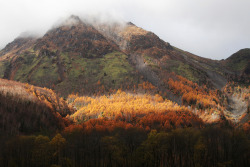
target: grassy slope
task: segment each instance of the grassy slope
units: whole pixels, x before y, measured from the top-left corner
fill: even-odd
[[[183,63],[182,61],[170,59],[162,61],[160,63],[164,65],[161,67],[155,62],[153,58],[144,55],[145,62],[155,71],[163,71],[161,70],[168,72],[173,72],[186,78],[194,82],[199,82],[199,79],[202,79],[198,76],[203,75],[204,75],[204,72],[197,69],[187,63]]]
[[[66,88],[71,89],[71,91],[79,91],[80,88],[85,89],[81,91],[94,91],[95,87],[98,87],[98,81],[100,81],[99,85],[105,85],[105,88],[120,88],[123,84],[127,82],[136,83],[135,75],[133,75],[133,67],[128,63],[127,56],[119,52],[114,52],[103,56],[102,58],[83,58],[79,56],[75,55],[71,55],[63,54],[61,56],[67,71],[67,77],[62,83],[58,84],[58,88],[59,92],[63,92],[59,90]]]
[[[64,95],[69,94],[73,92],[90,92],[95,91],[96,87],[101,87],[101,85],[105,85],[105,89],[115,88],[119,88],[123,85],[133,84],[137,84],[138,76],[136,77],[133,67],[129,64],[127,55],[120,52],[114,52],[107,54],[97,58],[93,55],[89,58],[85,58],[79,55],[66,53],[62,53],[59,55],[61,63],[64,68],[63,72],[65,77],[63,81],[60,78],[57,55],[52,57],[39,55],[31,49],[30,51],[25,54],[20,55],[19,57],[22,58],[22,62],[15,74],[14,79],[18,81],[24,82],[28,82],[35,85],[48,87],[50,88],[54,88],[60,92]],[[0,64],[1,68],[0,75],[3,76],[4,70],[3,63]],[[98,85],[98,81],[100,81]]]
[[[5,61],[1,61],[0,64],[0,78],[3,78],[5,69],[6,69],[6,66]]]
[[[199,73],[199,71],[191,66],[187,64],[183,63],[182,62],[173,60],[169,60],[168,65],[169,63],[169,67],[168,70],[172,72],[174,72],[178,75],[180,75],[194,82],[198,82],[200,80],[197,77],[197,76]]]

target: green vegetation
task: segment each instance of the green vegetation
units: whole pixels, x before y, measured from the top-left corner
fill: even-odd
[[[66,53],[61,53],[60,55],[50,56],[37,55],[34,51],[28,51],[18,57],[19,61],[15,62],[14,67],[17,69],[11,69],[15,71],[14,79],[23,82],[28,82],[37,85],[52,88],[53,85],[55,85],[55,89],[59,90],[63,93],[65,89],[69,95],[72,91],[84,89],[88,91],[93,91],[97,85],[97,82],[100,82],[98,86],[104,85],[106,90],[107,89],[113,88],[117,89],[127,84],[137,84],[138,78],[136,78],[134,73],[133,67],[129,64],[127,55],[120,52],[115,52],[107,54],[102,57],[96,57],[93,55],[90,57],[86,58],[79,55]],[[0,65],[1,69],[0,74],[2,78],[7,67],[4,62],[1,62]]]
[[[107,54],[102,57],[96,58],[95,59],[93,55],[91,58],[86,58],[79,55],[69,55],[68,53],[64,53],[60,54],[62,63],[66,69],[66,79],[62,82],[57,85],[58,89],[61,90],[65,88],[72,91],[76,90],[85,89],[85,91],[91,91],[95,90],[98,86],[99,81],[99,87],[104,84],[105,89],[111,89],[109,88],[118,89],[123,85],[130,84],[137,84],[137,79],[134,73],[133,67],[129,64],[127,55],[120,52],[113,52],[108,54]]]
[[[105,55],[101,58],[84,58],[80,56],[73,55],[61,54],[61,58],[67,70],[67,74],[70,80],[78,77],[81,76],[88,79],[94,81],[92,82],[96,82],[100,79],[107,82],[114,80],[119,82],[120,84],[124,78],[122,78],[128,76],[132,73],[133,69],[127,60],[127,56],[119,52],[115,52]]]
[[[227,67],[235,71],[243,71],[246,67],[248,63],[248,61],[244,60],[240,60],[235,62],[234,61],[227,63]]]
[[[249,62],[250,53],[250,49],[243,49],[239,51],[234,54],[227,59],[226,60],[226,66],[231,69],[235,71],[241,72],[242,71],[245,69]]]
[[[168,70],[172,72],[174,72],[178,75],[180,75],[194,82],[196,82],[200,79],[196,77],[199,75],[199,72],[191,66],[187,64],[183,63],[179,61],[173,60],[168,60],[167,65],[168,65],[167,70]]]
[[[3,78],[4,77],[4,73],[7,66],[8,66],[8,62],[4,61],[1,61],[0,64],[0,78]]]
[[[15,75],[14,79],[22,82],[27,82],[28,78],[28,76],[34,67],[37,66],[37,65],[41,59],[42,58],[38,58],[36,55],[32,54],[26,54],[24,55],[20,55],[20,58],[22,58],[22,62],[19,68],[15,74]]]
[[[33,82],[37,85],[45,86],[50,87],[52,86],[50,85],[57,83],[59,79],[58,69],[57,66],[56,62],[52,62],[51,58],[44,56],[40,62],[39,66],[32,72],[30,80],[32,84]]]
[[[105,78],[105,82],[115,80],[118,85],[123,83],[125,79],[128,80],[133,80],[133,78],[131,78],[131,74],[133,70],[133,69],[127,60],[128,57],[127,56],[123,54],[118,52],[116,52],[109,54],[105,55],[100,64],[103,66],[103,72],[101,72],[101,75],[107,76]]]
[[[154,62],[152,57],[145,55],[143,55],[143,59],[144,58],[148,65],[152,66],[156,66],[158,65]]]

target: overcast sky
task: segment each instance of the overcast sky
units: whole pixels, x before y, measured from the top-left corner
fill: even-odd
[[[2,48],[23,32],[28,31],[34,31],[42,34],[52,27],[55,22],[72,14],[81,15],[101,13],[107,13],[113,17],[122,19],[126,21],[130,21],[140,27],[153,32],[161,38],[172,45],[200,56],[215,59],[221,59],[226,58],[240,49],[245,48],[250,48],[250,0],[0,0],[0,48]]]

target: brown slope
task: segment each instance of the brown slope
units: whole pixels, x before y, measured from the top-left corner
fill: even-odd
[[[6,59],[12,58],[14,56],[18,54],[20,54],[24,51],[28,49],[29,47],[33,45],[36,40],[36,38],[34,37],[19,37],[17,38],[12,42],[6,45],[6,47],[0,51],[0,61],[2,61]]]
[[[69,123],[62,118],[74,111],[68,107],[68,106],[64,100],[59,98],[53,91],[45,88],[35,87],[30,85],[8,80],[0,79],[0,134],[7,134],[11,135],[20,134],[28,134],[36,132],[47,131],[54,131],[62,129]]]
[[[108,24],[103,23],[99,24],[100,23],[94,23],[95,28],[100,31],[103,35],[109,39],[113,40],[122,50],[130,54],[130,53],[139,54],[149,54],[153,57],[158,58],[168,55],[170,50],[172,50],[172,46],[168,43],[167,43],[162,40],[156,35],[153,33],[136,26],[132,23],[127,23],[123,24],[119,23],[106,23]]]
[[[34,49],[36,50],[40,50],[43,55],[50,54],[45,52],[48,50],[48,52],[54,50],[62,52],[67,52],[71,53],[78,54],[84,57],[92,57],[93,55],[100,56],[104,55],[111,52],[119,50],[118,47],[109,41],[92,26],[88,24],[83,22],[76,16],[72,16],[69,18],[58,27],[52,29],[45,34],[42,38],[37,40]]]

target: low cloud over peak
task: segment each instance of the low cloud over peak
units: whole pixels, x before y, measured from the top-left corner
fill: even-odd
[[[95,18],[85,16],[98,16],[99,19],[106,22],[115,20],[123,23],[130,21],[145,29],[153,32],[167,42],[180,48],[204,57],[208,57],[214,59],[221,59],[229,56],[238,50],[244,48],[249,48],[250,38],[250,22],[248,21],[250,0],[206,0],[202,1],[198,0],[192,0],[188,1],[182,0],[158,0],[154,1],[144,0],[105,0],[107,1],[97,0],[88,1],[82,0],[63,0],[59,1],[53,0],[40,0],[36,1],[30,0],[10,0],[1,2],[0,9],[0,17],[1,21],[0,34],[0,49],[20,35],[21,32],[31,31],[37,34],[43,34],[50,29],[55,23],[68,17],[72,14],[79,16],[81,19],[88,18]]]

